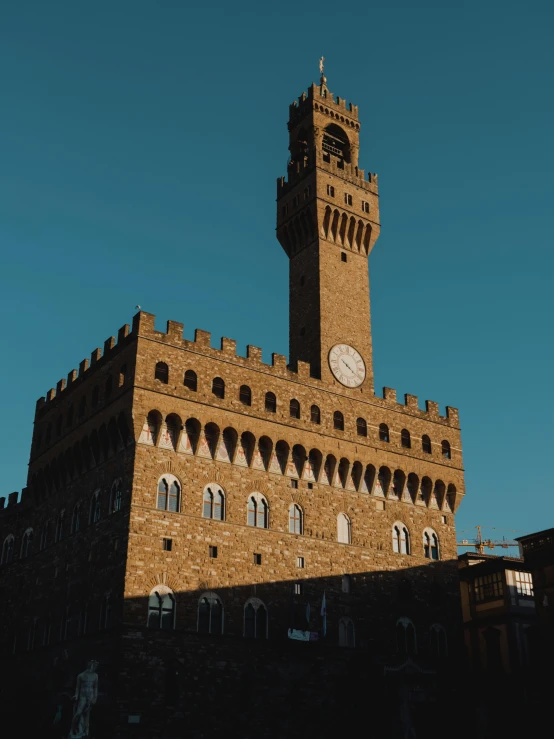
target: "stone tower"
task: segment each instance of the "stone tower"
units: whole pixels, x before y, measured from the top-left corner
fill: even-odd
[[[358,166],[359,130],[358,108],[328,91],[326,79],[323,75],[318,86],[314,84],[291,105],[288,124],[290,157],[287,178],[278,179],[277,218],[277,236],[290,261],[290,314],[289,337],[291,366],[299,360],[310,364],[312,376],[372,394],[373,386],[368,267],[367,259],[380,231],[377,177],[371,174],[367,177]],[[332,347],[341,347],[330,356]]]
[[[447,655],[455,655],[460,610],[456,555],[455,514],[465,492],[458,410],[427,400],[422,410],[416,397],[385,387],[381,398],[373,390],[367,257],[379,231],[376,177],[366,178],[357,165],[359,123],[357,109],[331,97],[323,79],[290,108],[290,164],[287,180],[278,181],[278,237],[290,260],[290,359],[274,353],[266,362],[260,347],[248,345],[244,357],[231,337],[214,343],[209,332],[198,329],[185,338],[183,322],[168,321],[163,331],[151,313],[141,311],[37,401],[26,489],[0,498],[0,653],[7,666],[0,673],[0,694],[22,736],[41,735],[62,706],[61,724],[72,719],[74,681],[92,658],[98,661],[99,700],[92,710],[91,732],[107,739],[149,739],[153,736],[230,736],[305,737],[307,712],[312,735],[332,736],[344,733],[343,700],[354,724],[367,720],[367,695],[382,710],[372,712],[373,735],[385,739],[405,684],[426,686],[411,693],[427,695],[426,720],[438,716],[437,706],[451,707],[456,696]],[[36,691],[37,711],[29,711],[29,692]],[[437,696],[435,684],[451,692]]]

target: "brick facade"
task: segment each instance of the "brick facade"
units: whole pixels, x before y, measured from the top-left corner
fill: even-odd
[[[114,337],[37,403],[27,489],[0,513],[0,542],[14,535],[13,554],[6,554],[0,572],[6,610],[2,620],[2,651],[21,681],[39,695],[43,717],[57,705],[88,658],[99,659],[100,699],[94,715],[97,736],[205,736],[228,723],[212,710],[250,692],[251,712],[237,720],[241,737],[296,735],[287,723],[264,727],[265,708],[288,696],[303,673],[313,677],[302,698],[318,706],[323,726],[333,720],[328,686],[338,695],[356,675],[381,686],[384,671],[394,683],[408,660],[425,685],[421,692],[436,690],[437,662],[433,627],[443,626],[454,654],[459,613],[454,516],[464,492],[459,418],[454,407],[441,416],[436,403],[427,400],[425,412],[411,394],[400,404],[390,388],[379,398],[373,391],[367,258],[379,232],[377,177],[366,180],[357,166],[359,120],[356,108],[332,96],[323,80],[291,107],[291,163],[287,180],[278,181],[278,237],[290,259],[290,364],[278,354],[266,365],[260,349],[249,345],[246,357],[237,356],[235,341],[223,338],[219,349],[212,348],[210,334],[197,329],[194,342],[183,338],[183,325],[169,320],[165,333],[154,328],[154,316],[142,311]],[[363,355],[366,379],[358,388],[346,388],[333,377],[326,359],[332,345],[350,343]],[[174,601],[174,630],[146,629],[149,602],[156,588],[172,589]],[[200,596],[215,593],[223,605],[223,634],[197,634]],[[245,604],[253,597],[267,609],[267,639],[245,640]],[[203,494],[208,485],[219,486],[225,497],[223,521],[203,517]],[[330,120],[348,133],[349,154],[336,155],[322,144]],[[251,495],[264,496],[268,506],[267,529],[248,525],[247,511]],[[158,508],[158,486],[161,478],[177,481],[179,500],[175,511]],[[414,623],[418,650],[399,648],[397,620],[402,617]],[[340,618],[354,625],[353,649],[339,649]],[[393,524],[406,526],[409,553],[394,552]],[[307,645],[287,639],[289,627],[318,633],[318,641]],[[295,503],[302,517],[301,533],[290,533],[289,510]],[[338,516],[349,517],[349,542],[338,541]],[[47,691],[31,676],[56,674]],[[324,592],[328,604],[326,636],[320,611]],[[437,535],[437,560],[423,537]],[[184,383],[187,370],[196,373],[195,390]],[[23,537],[32,528],[34,548],[27,550]],[[276,410],[267,408],[266,393],[276,396]],[[291,399],[299,402],[299,417],[291,417]],[[344,429],[336,428],[335,412],[343,413]],[[328,203],[331,183],[337,208]],[[381,439],[382,423],[388,428],[388,440]],[[319,423],[314,420],[312,406],[319,408]],[[210,557],[209,547],[217,547],[217,558]],[[75,506],[82,505],[77,528]],[[367,201],[370,212],[356,212]],[[300,130],[308,143],[299,145]],[[430,450],[421,443],[429,436]]]

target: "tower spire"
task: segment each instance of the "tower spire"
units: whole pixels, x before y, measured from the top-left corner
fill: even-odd
[[[320,84],[322,85],[326,84],[326,78],[324,75],[324,65],[325,57],[323,56],[322,55],[319,61],[319,69],[321,77],[320,78]]]

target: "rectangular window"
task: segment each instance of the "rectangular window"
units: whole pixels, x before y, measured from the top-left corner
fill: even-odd
[[[262,557],[261,553],[254,553],[253,556],[253,564],[256,565],[261,565],[262,563]]]
[[[288,204],[287,204],[282,207],[282,212],[283,216],[286,216],[288,213]]]
[[[344,200],[347,205],[351,206],[353,201],[352,202],[352,197],[350,194],[346,193],[344,195]]]
[[[309,482],[307,484],[308,489],[313,489],[313,483]]]
[[[362,199],[362,208],[363,212],[368,213],[369,213],[370,207],[369,209],[369,204],[367,201],[363,201]]]
[[[530,573],[524,572],[520,572],[516,571],[515,574],[516,590],[518,595],[526,597],[533,597],[534,593],[533,590],[533,586],[532,577]]]
[[[503,596],[503,582],[501,573],[492,573],[492,574],[477,578],[475,581],[475,592],[477,602],[488,600],[492,600]]]
[[[333,186],[331,185],[327,185],[327,195],[331,197],[335,197],[335,190]]]
[[[298,582],[294,584],[294,594],[297,595],[301,595],[303,591],[303,584]]]
[[[442,522],[443,524],[447,524],[448,520],[447,522],[447,517],[446,515],[442,515]]]
[[[303,569],[305,566],[305,561],[304,557],[297,557],[296,560],[296,564],[297,568],[299,568]]]
[[[163,550],[166,551],[171,551],[172,549],[172,539],[170,538],[163,538]]]
[[[297,489],[298,487],[298,480],[293,478],[293,479],[290,480],[290,487],[293,488]]]
[[[209,545],[209,557],[214,559],[218,557],[218,550],[217,546]]]
[[[341,254],[341,261],[343,262],[347,262],[347,254],[343,252]]]
[[[293,199],[293,204],[295,207],[299,205],[299,196],[297,195],[295,195]]]

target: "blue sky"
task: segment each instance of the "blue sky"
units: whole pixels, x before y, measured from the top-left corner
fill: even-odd
[[[2,93],[0,191],[0,306],[4,319],[1,379],[4,388],[3,495],[24,485],[35,401],[132,317],[136,303],[156,315],[161,327],[168,318],[184,322],[187,337],[198,327],[211,331],[216,344],[223,335],[262,347],[267,362],[272,352],[288,353],[287,260],[275,238],[275,179],[286,171],[288,104],[318,77],[317,58],[325,54],[329,89],[359,105],[362,124],[360,166],[379,174],[382,230],[370,261],[376,387],[386,386],[460,408],[467,492],[458,516],[459,531],[479,524],[498,527],[497,537],[554,526],[550,473],[553,438],[551,417],[554,196],[553,5],[547,2],[383,3],[280,2],[269,8],[265,3],[107,2],[86,3],[22,1],[2,4],[0,30]]]

